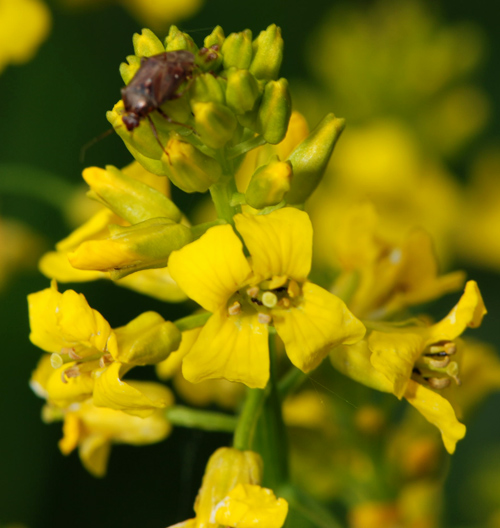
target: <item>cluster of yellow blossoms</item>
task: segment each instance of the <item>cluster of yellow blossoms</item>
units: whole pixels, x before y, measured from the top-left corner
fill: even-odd
[[[89,193],[103,208],[42,259],[41,270],[53,280],[49,288],[29,296],[31,341],[46,352],[31,379],[32,390],[45,399],[44,420],[64,420],[61,451],[66,454],[78,447],[83,464],[98,477],[105,473],[111,443],[147,444],[165,439],[173,425],[192,423],[199,427],[234,431],[234,447],[218,449],[209,461],[195,507],[196,517],[175,526],[282,527],[287,517],[306,511],[300,494],[288,483],[281,404],[307,374],[321,365],[327,357],[335,368],[362,384],[405,399],[440,430],[445,447],[450,454],[466,432],[446,394],[461,384],[461,356],[467,353],[459,337],[467,327],[477,327],[486,313],[477,284],[470,280],[456,306],[437,324],[424,315],[411,315],[409,309],[463,287],[463,273],[439,274],[429,234],[416,229],[401,243],[393,244],[379,234],[377,214],[369,202],[356,205],[338,224],[326,226],[337,233],[328,250],[336,256],[337,268],[323,275],[313,269],[313,227],[303,205],[319,184],[344,124],[331,113],[310,133],[303,117],[292,110],[287,80],[278,77],[283,48],[280,30],[273,24],[254,39],[249,30],[226,36],[218,26],[199,49],[190,36],[173,27],[163,43],[149,29],[134,37],[135,52],[119,70],[128,85],[151,56],[182,50],[192,53],[195,66],[177,95],[155,104],[131,132],[123,119],[128,113],[122,100],[107,115],[136,161],[124,169],[90,167],[82,175],[91,188]],[[81,295],[70,289],[60,293],[56,283],[88,281],[103,278],[166,302],[180,302],[190,298],[201,307],[193,315],[171,322],[152,310],[115,329]],[[131,368],[156,364],[159,378],[173,377],[197,403],[214,401],[237,412],[232,416],[176,408],[172,391],[161,383],[128,380]],[[192,225],[170,198],[169,181],[187,193],[210,191],[217,215],[215,220]],[[262,420],[275,431],[264,441]],[[138,88],[145,94],[156,78]],[[241,383],[249,388],[242,404]]]

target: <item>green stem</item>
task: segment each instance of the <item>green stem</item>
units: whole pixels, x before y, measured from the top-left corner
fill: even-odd
[[[203,326],[208,320],[212,314],[208,312],[204,313],[196,314],[184,317],[173,322],[181,332],[184,331],[189,330]]]
[[[32,197],[48,204],[58,210],[64,211],[65,207],[75,191],[75,186],[66,182],[60,178],[47,171],[26,164],[18,163],[4,163],[0,165],[0,192],[23,196]]]
[[[233,447],[240,450],[251,450],[257,424],[268,391],[266,386],[266,389],[247,389],[246,397],[241,414],[240,414],[237,426],[235,430],[233,442]]]
[[[251,138],[227,150],[227,159],[231,160],[245,154],[251,150],[267,143],[264,137],[259,135]]]
[[[233,416],[217,412],[198,410],[182,406],[174,406],[169,408],[165,411],[167,419],[172,425],[209,431],[227,432],[231,433],[236,429],[237,419]]]
[[[234,224],[233,216],[241,211],[240,206],[231,206],[232,195],[237,192],[236,184],[233,176],[223,175],[220,181],[212,185],[210,189],[211,196],[214,203],[218,218],[224,220],[230,224]]]

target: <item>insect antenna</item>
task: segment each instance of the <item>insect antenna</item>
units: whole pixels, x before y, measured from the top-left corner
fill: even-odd
[[[105,131],[98,136],[94,138],[90,141],[83,145],[81,149],[80,150],[80,155],[79,157],[80,163],[84,163],[85,155],[87,150],[96,143],[100,141],[111,134],[114,130],[114,128],[110,128]]]

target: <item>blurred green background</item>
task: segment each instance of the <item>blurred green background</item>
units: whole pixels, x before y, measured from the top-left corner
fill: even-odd
[[[41,402],[30,390],[27,383],[41,352],[28,342],[29,331],[26,294],[48,287],[48,281],[34,269],[10,275],[0,295],[0,313],[2,344],[2,365],[0,369],[0,527],[19,523],[29,528],[109,526],[152,528],[178,522],[191,516],[193,500],[208,456],[218,446],[228,441],[225,436],[177,429],[165,443],[141,448],[120,446],[113,448],[107,478],[98,481],[84,471],[75,453],[66,458],[61,455],[56,444],[61,435],[60,424],[44,425],[40,419]],[[9,66],[0,76],[0,176],[2,187],[12,175],[6,164],[22,164],[36,186],[37,171],[43,170],[73,185],[80,184],[84,166],[112,164],[119,167],[129,164],[131,157],[116,135],[105,138],[87,151],[84,165],[79,160],[81,147],[108,128],[105,113],[119,99],[122,84],[117,66],[132,52],[132,35],[143,27],[119,5],[96,5],[91,9],[70,10],[57,3],[49,3],[53,16],[52,31],[32,61],[21,66]],[[242,4],[227,0],[209,0],[196,15],[177,24],[200,43],[217,23],[228,33],[249,28],[256,34],[273,22],[281,26],[286,44],[282,75],[293,82],[318,83],[311,75],[309,41],[336,2],[320,0],[257,0]],[[446,489],[446,525],[451,527],[484,526],[485,519],[500,508],[500,421],[498,417],[500,394],[492,395],[468,424],[468,433],[453,457]],[[500,70],[498,66],[500,39],[496,1],[464,1],[444,0],[430,4],[444,24],[467,20],[479,26],[485,35],[486,54],[473,79],[490,97],[489,122],[482,132],[447,163],[459,180],[465,181],[475,155],[483,144],[493,144],[500,134]],[[92,307],[103,313],[113,327],[121,325],[146,310],[156,310],[166,318],[177,318],[188,313],[186,306],[169,306],[104,282],[77,285]],[[25,192],[0,192],[0,217],[21,220],[42,236],[48,250],[71,230],[59,210]],[[457,261],[454,267],[465,268],[481,287],[489,314],[475,335],[500,347],[500,280],[496,270]],[[182,207],[189,209],[199,198],[173,192]],[[434,309],[442,316],[450,305],[448,298]],[[349,119],[343,109],[334,105],[326,110]],[[488,494],[477,493],[478,485],[497,489]],[[361,11],[373,2],[358,2]]]

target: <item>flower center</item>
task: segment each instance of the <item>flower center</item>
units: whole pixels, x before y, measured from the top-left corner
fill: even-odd
[[[232,296],[228,302],[228,315],[238,315],[242,313],[249,315],[257,313],[260,322],[264,324],[268,324],[272,322],[272,312],[281,309],[287,309],[298,304],[302,295],[302,290],[300,285],[296,281],[285,276],[277,276],[261,282],[256,285],[246,287],[239,290]]]
[[[82,373],[94,370],[98,366],[102,368],[110,364],[113,360],[112,355],[106,352],[100,353],[85,357],[82,357],[77,354],[73,348],[63,348],[60,353],[55,353],[51,354],[51,364],[54,369],[60,368],[62,366],[67,363],[74,362],[74,363],[62,372],[61,377],[63,383],[67,383],[68,379],[76,377]]]
[[[459,377],[459,366],[457,361],[452,361],[452,356],[457,352],[457,347],[455,342],[447,340],[443,340],[432,344],[427,347],[417,361],[413,370],[412,379],[433,389],[443,389],[449,386],[453,378],[457,385],[461,385],[461,381]]]

